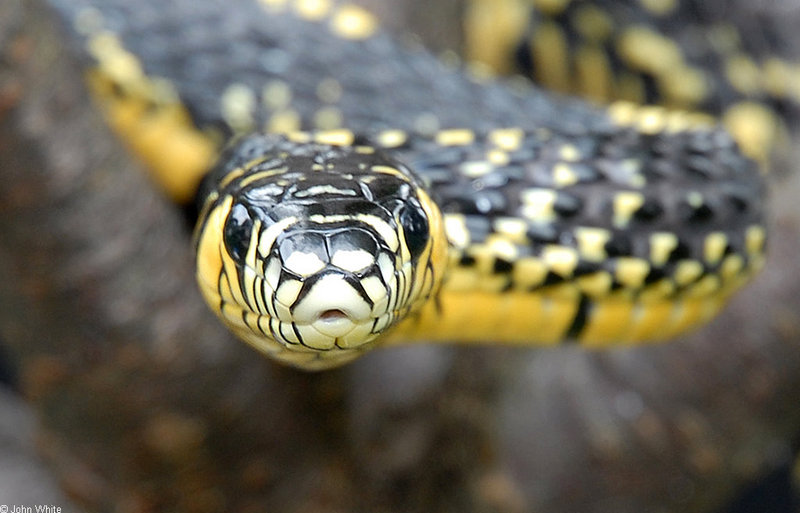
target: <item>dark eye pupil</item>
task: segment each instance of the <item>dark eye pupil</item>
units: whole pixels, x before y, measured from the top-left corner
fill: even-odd
[[[399,217],[400,222],[403,228],[406,244],[414,260],[419,257],[427,244],[429,237],[429,232],[427,219],[420,205],[416,203],[413,203],[404,207],[401,211]]]
[[[246,256],[250,242],[253,223],[247,210],[244,206],[237,204],[232,209],[228,216],[224,230],[224,242],[229,253],[237,260],[242,260]]]

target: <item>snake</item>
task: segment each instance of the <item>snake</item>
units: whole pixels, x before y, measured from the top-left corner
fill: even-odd
[[[763,155],[736,139],[700,106],[639,105],[637,96],[605,105],[544,90],[521,79],[497,77],[484,66],[432,55],[414,39],[390,34],[361,6],[330,0],[48,0],[55,21],[85,68],[86,85],[112,129],[145,164],[158,186],[178,204],[196,203],[195,246],[197,283],[208,306],[237,337],[272,359],[307,371],[344,365],[373,348],[410,343],[498,344],[531,348],[569,343],[595,348],[671,339],[710,320],[764,265],[766,240]],[[602,15],[604,2],[516,2],[516,11],[486,10],[494,3],[474,1],[471,16],[498,26],[509,20],[516,28],[471,44],[487,54],[523,50],[523,65],[557,86],[567,60],[561,59],[567,38],[556,38],[549,22],[567,11]],[[587,60],[588,87],[605,100],[610,71]],[[675,43],[643,45],[655,52]],[[588,39],[602,37],[589,23]],[[665,20],[678,19],[676,12],[661,13]]]

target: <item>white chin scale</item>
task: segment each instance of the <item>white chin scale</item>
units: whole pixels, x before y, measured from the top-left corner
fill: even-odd
[[[337,273],[328,273],[318,280],[303,298],[299,300],[292,310],[294,327],[300,337],[300,343],[311,348],[324,350],[336,348],[353,348],[372,341],[377,335],[372,333],[376,317],[371,307],[342,275]]]

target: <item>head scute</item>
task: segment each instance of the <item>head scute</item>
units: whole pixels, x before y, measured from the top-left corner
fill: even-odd
[[[441,215],[418,181],[402,164],[377,152],[366,152],[353,147],[295,143],[279,136],[250,136],[228,152],[226,159],[209,177],[206,187],[214,191],[203,210],[198,236],[198,279],[206,299],[233,331],[259,349],[290,363],[322,368],[356,357],[399,321],[417,309],[433,294],[442,274],[446,244],[441,228]]]

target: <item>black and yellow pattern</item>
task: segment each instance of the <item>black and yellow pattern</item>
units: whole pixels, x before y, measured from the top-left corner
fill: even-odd
[[[378,344],[419,341],[498,342],[531,345],[573,340],[592,346],[672,337],[712,317],[764,262],[763,185],[755,162],[741,155],[733,139],[704,116],[620,102],[606,109],[551,95],[526,85],[508,85],[447,67],[420,50],[404,48],[378,29],[375,19],[356,6],[324,0],[218,0],[159,2],[52,0],[87,60],[87,76],[111,123],[152,168],[158,181],[179,201],[192,195],[226,140],[260,130],[284,136],[249,136],[226,152],[200,190],[201,216],[197,227],[198,279],[208,303],[238,335],[273,357],[309,369],[337,365]],[[531,54],[558,60],[560,32],[545,28],[534,31]],[[556,16],[561,2],[540,2]]]
[[[704,113],[719,119],[748,155],[765,165],[773,156],[785,157],[790,132],[796,132],[800,114],[800,66],[788,47],[773,32],[776,20],[764,19],[763,7],[741,0],[711,1],[685,0],[472,0],[467,16],[466,47],[472,57],[497,71],[522,73],[551,89],[583,96],[598,104],[621,100],[641,104],[658,104],[670,108]]]

